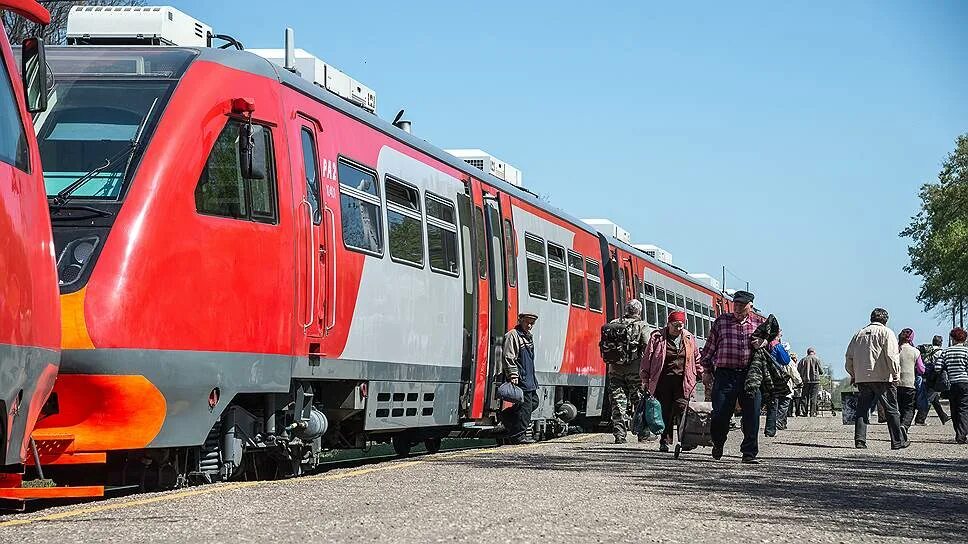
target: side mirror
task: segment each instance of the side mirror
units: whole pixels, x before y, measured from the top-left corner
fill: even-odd
[[[27,110],[31,113],[37,113],[46,111],[48,104],[47,84],[48,76],[48,70],[43,39],[34,37],[22,41],[22,76]]]
[[[239,126],[239,154],[242,177],[246,179],[266,179],[266,159],[267,155],[265,130],[262,126],[242,122]]]

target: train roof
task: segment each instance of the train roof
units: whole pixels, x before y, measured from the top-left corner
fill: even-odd
[[[595,229],[557,207],[543,201],[530,191],[512,184],[474,167],[441,149],[395,126],[376,115],[361,108],[262,57],[246,51],[228,50],[209,48],[182,48],[198,51],[198,60],[218,63],[232,68],[275,79],[281,83],[311,97],[388,135],[468,175],[483,181],[519,199],[544,210],[588,233],[594,235],[598,234]]]
[[[654,257],[612,236],[607,236],[609,243],[627,252],[634,254],[647,261],[651,264],[681,279],[692,286],[707,292],[717,293],[717,291],[707,285],[700,282],[688,275],[686,270],[674,265],[661,261]]]

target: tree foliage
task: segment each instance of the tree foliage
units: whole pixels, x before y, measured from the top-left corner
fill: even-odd
[[[920,189],[921,209],[908,226],[899,235],[912,239],[908,251],[910,262],[904,269],[921,277],[923,282],[917,299],[924,304],[926,311],[936,308],[954,308],[968,301],[968,134],[957,137],[955,150],[948,155],[939,173],[937,182],[924,184]]]
[[[51,23],[44,28],[10,11],[1,11],[3,24],[11,43],[18,44],[28,37],[42,37],[47,44],[56,45],[65,44],[68,14],[73,6],[80,5],[103,6],[130,6],[145,5],[145,0],[44,0],[39,1],[51,13]]]

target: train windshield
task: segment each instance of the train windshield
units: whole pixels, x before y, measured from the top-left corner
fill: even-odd
[[[49,92],[49,110],[36,116],[34,120],[44,171],[45,184],[49,196],[55,196],[82,178],[84,183],[70,190],[73,198],[108,200],[120,200],[126,183],[132,176],[178,78],[197,53],[192,50],[170,49],[68,48],[50,48],[46,58],[53,74],[53,84]]]

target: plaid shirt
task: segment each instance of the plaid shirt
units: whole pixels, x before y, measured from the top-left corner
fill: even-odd
[[[702,352],[701,364],[705,368],[723,368],[744,369],[748,367],[750,363],[752,351],[750,344],[750,338],[752,334],[759,325],[765,322],[765,318],[751,313],[742,321],[737,321],[733,313],[727,313],[719,316],[714,322]]]

